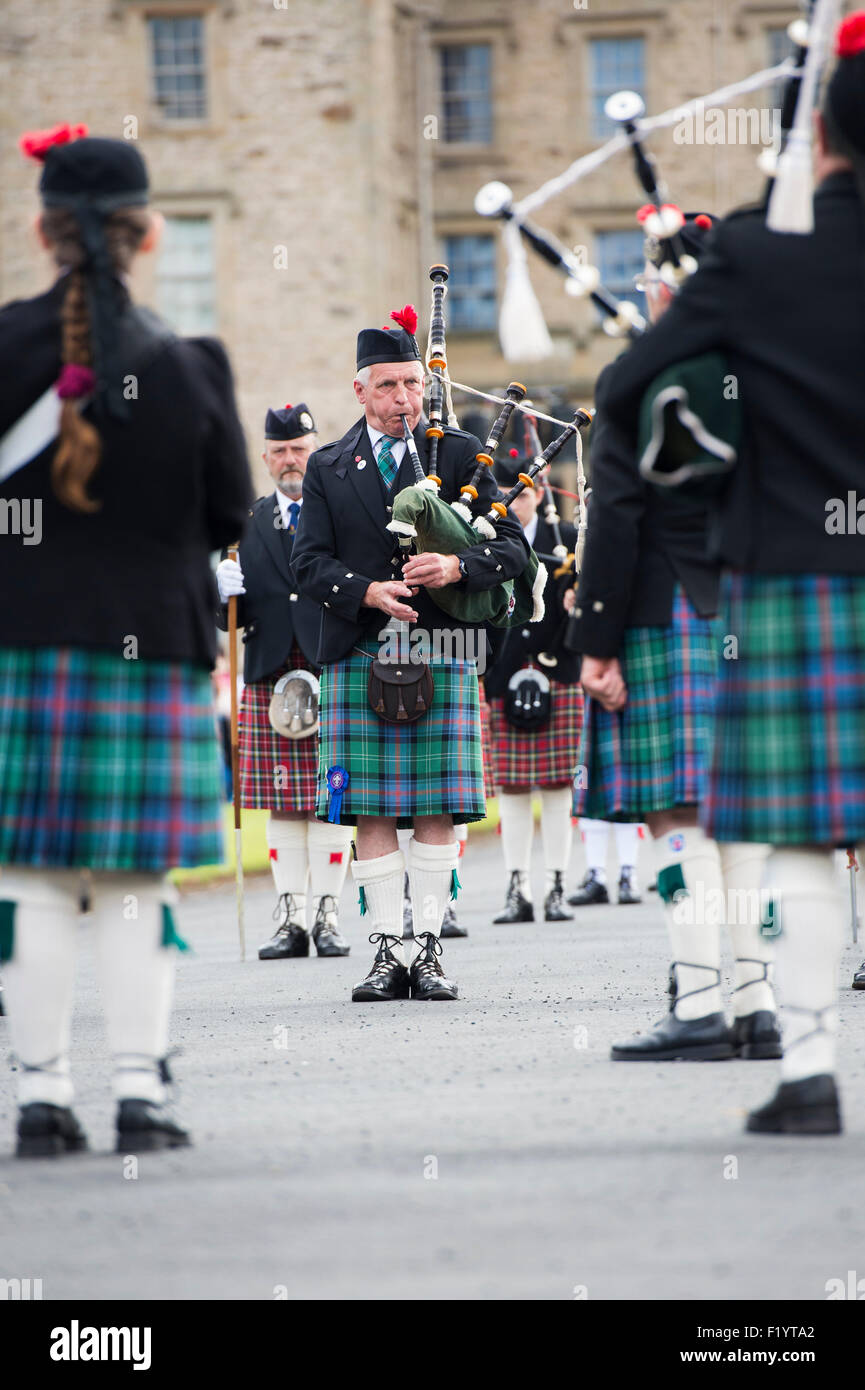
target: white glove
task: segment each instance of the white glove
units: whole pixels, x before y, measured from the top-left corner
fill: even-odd
[[[230,559],[225,559],[220,562],[216,569],[216,578],[220,598],[223,603],[227,603],[228,599],[233,596],[245,594],[244,577],[242,570],[238,562]]]

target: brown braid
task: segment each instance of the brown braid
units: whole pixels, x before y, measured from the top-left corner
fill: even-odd
[[[42,216],[42,229],[58,265],[69,269],[61,314],[61,357],[63,363],[92,367],[92,355],[86,277],[80,268],[84,260],[84,251],[74,214],[64,209],[46,209]],[[51,476],[54,492],[60,502],[75,512],[91,513],[99,509],[100,504],[88,496],[87,487],[100,462],[102,443],[97,429],[81,415],[76,400],[66,398],[62,403],[58,446],[52,463]],[[106,219],[106,242],[118,273],[126,271],[149,226],[149,215],[143,208],[118,209]]]

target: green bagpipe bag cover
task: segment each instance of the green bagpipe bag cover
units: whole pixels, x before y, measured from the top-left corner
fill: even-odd
[[[542,591],[547,571],[528,546],[528,560],[520,576],[497,583],[492,589],[470,593],[456,584],[429,591],[429,595],[444,612],[471,626],[490,625],[503,628],[538,620],[543,614]],[[457,553],[484,542],[484,537],[470,525],[448,504],[430,490],[417,486],[402,489],[393,502],[392,522],[407,535],[406,527],[413,527],[418,552]]]
[[[720,353],[710,353],[674,364],[656,377],[643,397],[639,415],[637,455],[641,474],[656,485],[706,495],[718,491],[735,464],[742,431],[742,419],[736,379],[729,372],[728,364]]]

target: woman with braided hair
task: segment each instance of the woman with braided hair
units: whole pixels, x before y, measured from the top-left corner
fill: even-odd
[[[165,872],[173,866],[211,863],[222,857],[220,764],[209,678],[215,654],[215,590],[208,555],[240,534],[247,512],[251,485],[228,361],[216,340],[178,340],[155,316],[132,305],[124,280],[135,256],[156,246],[160,220],[147,209],[147,170],[135,146],[66,127],[22,139],[22,149],[42,161],[40,238],[61,273],[48,293],[0,309],[0,497],[9,519],[31,520],[0,538],[0,949],[12,1045],[19,1067],[18,1156],[57,1155],[86,1148],[87,1140],[73,1112],[68,1057],[78,915],[92,912],[114,1074],[119,1152],[188,1145],[190,1136],[168,1116],[164,1102],[175,932]]]

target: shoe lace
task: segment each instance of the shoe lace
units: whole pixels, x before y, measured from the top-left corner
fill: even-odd
[[[520,890],[520,872],[516,870],[511,873],[506,896],[506,904],[509,905],[517,902],[521,895]]]
[[[367,978],[385,974],[394,965],[399,963],[393,954],[393,947],[401,944],[401,938],[382,932],[370,934],[369,939],[370,944],[379,945],[373,966]]]
[[[755,984],[768,982],[769,978],[769,963],[758,958],[736,957],[736,964],[752,963],[760,967],[761,973],[757,975],[754,979],[734,987],[733,993],[739,992],[750,987]]]
[[[316,912],[316,916],[314,926],[314,932],[320,928],[324,928],[329,930],[333,929],[334,924],[327,921],[328,914],[337,914],[337,902],[334,896],[326,894],[321,896]]]
[[[677,1004],[685,999],[720,987],[721,973],[719,969],[702,964],[680,961],[672,961],[668,990],[671,997],[670,1011],[674,1017],[678,1017],[676,1012]],[[715,976],[714,980],[707,985],[690,990],[682,994],[678,993],[677,983],[675,973],[675,967],[680,965],[692,969],[708,970]]]
[[[292,917],[297,911],[294,894],[284,893],[279,896],[275,909],[272,914],[272,919],[279,922],[275,935],[287,934],[292,930],[302,930],[299,923],[292,921]]]
[[[443,973],[437,959],[443,953],[443,949],[437,936],[432,931],[415,936],[416,941],[423,943],[421,954],[413,961],[413,969],[417,972],[431,973],[438,975]]]

